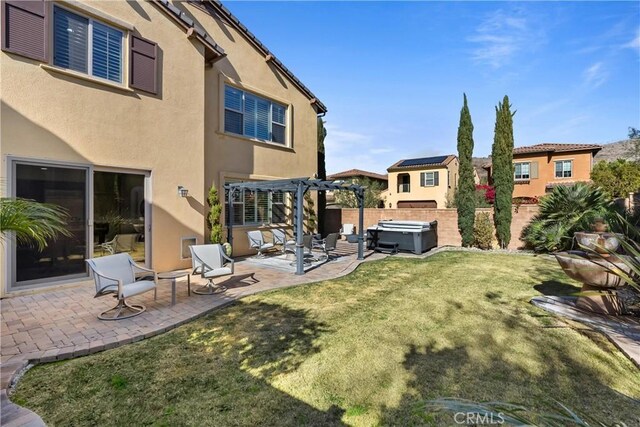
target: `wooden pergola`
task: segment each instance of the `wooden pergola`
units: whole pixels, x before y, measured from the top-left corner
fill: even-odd
[[[224,184],[224,188],[227,192],[227,209],[229,221],[227,225],[228,241],[233,246],[233,201],[236,193],[246,190],[273,193],[288,193],[292,195],[293,201],[293,218],[294,234],[296,245],[296,275],[304,275],[304,247],[303,243],[304,205],[304,195],[309,191],[353,191],[356,197],[359,209],[358,240],[358,260],[364,259],[364,195],[365,187],[356,184],[305,178],[292,178],[279,180],[233,183]]]

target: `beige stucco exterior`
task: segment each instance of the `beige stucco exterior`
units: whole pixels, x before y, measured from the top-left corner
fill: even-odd
[[[132,31],[156,42],[161,53],[160,92],[156,95],[97,81],[89,77],[78,76],[11,53],[0,52],[1,99],[0,136],[1,179],[9,184],[11,160],[18,159],[79,165],[98,170],[102,168],[138,171],[148,174],[146,199],[150,207],[150,266],[159,271],[189,267],[192,261],[181,258],[181,238],[194,236],[200,244],[206,241],[205,230],[206,194],[211,183],[221,188],[226,178],[255,179],[271,179],[314,175],[316,168],[316,112],[309,99],[279,71],[271,66],[246,37],[227,24],[186,3],[176,4],[210,34],[228,55],[211,67],[205,65],[205,47],[198,40],[187,38],[185,29],[167,17],[158,5],[146,1],[126,2],[89,1],[64,3],[69,9],[87,4],[107,22],[114,25],[123,24],[125,33]],[[221,125],[224,83],[231,84],[288,106],[288,147],[225,134]],[[234,255],[248,254],[245,227],[238,227],[235,234]],[[9,288],[7,245],[0,245],[2,265],[2,296]],[[177,190],[179,184],[189,189],[189,198],[178,197]],[[127,69],[128,54],[125,48],[124,69]]]
[[[447,200],[451,200],[455,192],[458,181],[458,171],[459,165],[457,157],[453,157],[447,164],[434,166],[410,168],[394,169],[390,168],[388,171],[388,178],[389,186],[386,195],[385,208],[390,208],[394,209],[398,208],[398,203],[405,202],[435,202],[436,206],[428,206],[435,208],[445,208],[447,204]],[[421,186],[421,179],[420,177],[422,172],[434,172],[439,171],[439,185],[435,186]],[[401,185],[402,175],[409,176],[409,189]]]
[[[514,188],[513,197],[540,197],[544,195],[549,191],[549,187],[555,185],[559,185],[590,180],[590,176],[593,165],[593,160],[594,154],[592,150],[587,151],[550,152],[521,154],[514,154],[513,160],[514,164],[519,163],[530,163],[532,171],[531,178],[522,180],[514,179]],[[572,176],[564,178],[555,178],[555,161],[572,161]],[[490,166],[487,168],[490,176],[492,176],[492,171]],[[537,174],[534,172],[537,168]]]

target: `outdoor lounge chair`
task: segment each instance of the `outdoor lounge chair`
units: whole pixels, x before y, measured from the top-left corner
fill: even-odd
[[[207,279],[207,284],[193,291],[194,293],[204,295],[212,294],[225,291],[226,287],[214,283],[213,278],[234,274],[234,261],[226,255],[223,246],[219,244],[207,244],[205,245],[194,245],[190,246],[194,268],[194,272],[199,271],[201,277]],[[230,263],[230,267],[224,266]]]
[[[93,273],[96,289],[96,297],[112,294],[118,299],[118,305],[98,315],[99,320],[117,320],[129,318],[140,314],[147,309],[143,304],[129,304],[125,299],[154,289],[154,298],[157,287],[157,275],[155,271],[140,266],[135,263],[129,254],[122,253],[85,260]],[[152,275],[154,280],[136,280],[136,272],[144,272],[147,276]],[[111,311],[115,314],[110,315]]]
[[[282,229],[272,229],[273,239],[273,243],[275,246],[282,245],[282,252],[283,254],[287,252],[295,253],[295,241],[291,239],[287,239],[286,232]]]
[[[340,235],[345,236],[346,239],[348,237],[346,236],[355,235],[356,233],[354,224],[343,224],[342,227],[339,232]]]
[[[318,244],[314,246],[322,250],[323,250],[327,258],[327,259],[331,259],[330,252],[337,250],[337,242],[339,237],[339,233],[331,233]]]
[[[264,257],[263,251],[268,251],[275,248],[274,243],[265,243],[264,238],[261,231],[257,230],[252,231],[248,231],[247,234],[250,248],[256,249],[258,252],[257,257]]]
[[[135,250],[135,246],[139,235],[137,234],[116,234],[112,240],[103,243],[98,246],[103,252],[103,254],[105,250],[108,254],[115,254],[123,252],[131,252]]]

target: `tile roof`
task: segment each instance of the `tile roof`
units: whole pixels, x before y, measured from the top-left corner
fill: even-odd
[[[443,156],[437,156],[421,158],[404,159],[400,160],[392,165],[387,169],[388,171],[415,168],[435,166],[445,166],[457,157],[454,155],[445,155]]]
[[[582,151],[599,151],[602,149],[602,145],[592,144],[578,144],[556,143],[542,143],[534,145],[514,148],[513,154],[525,154],[543,152],[559,152]]]
[[[350,178],[362,176],[374,179],[387,181],[389,176],[385,175],[376,173],[362,170],[358,169],[351,169],[349,170],[340,172],[332,174],[327,176],[327,180],[334,180],[342,178]]]

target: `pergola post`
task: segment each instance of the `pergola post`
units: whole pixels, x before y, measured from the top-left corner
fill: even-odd
[[[227,233],[227,240],[233,251],[233,220],[234,216],[233,207],[233,201],[235,189],[231,188],[228,188],[227,207],[228,216]]]
[[[364,198],[364,189],[360,188],[356,190],[356,195],[358,202],[359,213],[358,236],[358,260],[364,260]]]
[[[294,220],[295,226],[296,248],[296,275],[304,275],[304,257],[303,226],[303,212],[304,190],[303,183],[299,182],[297,185],[297,189],[295,195],[295,203]]]

